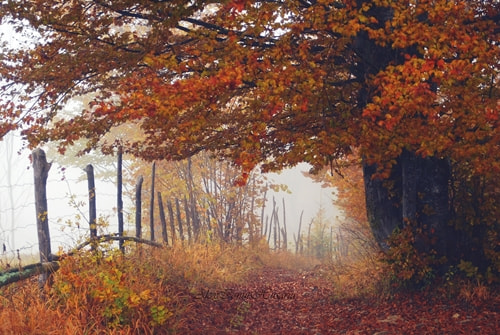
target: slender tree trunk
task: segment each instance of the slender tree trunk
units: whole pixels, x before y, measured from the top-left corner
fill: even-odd
[[[50,232],[48,222],[48,214],[47,195],[46,188],[48,173],[52,165],[46,161],[46,155],[44,151],[40,149],[35,149],[32,154],[34,174],[35,194],[36,216],[37,227],[39,243],[40,260],[42,263],[51,261],[51,253]]]
[[[265,211],[265,206],[267,199],[266,200],[267,190],[267,185],[263,196],[263,201],[261,213],[261,236],[266,236],[266,232],[264,229],[265,219],[264,221]],[[267,221],[266,224],[267,226]]]
[[[194,235],[194,239],[198,241],[199,235],[200,224],[196,204],[196,196],[193,178],[192,167],[192,161],[190,157],[188,158],[187,177],[187,183],[189,198],[189,207],[186,202],[186,212],[189,209],[191,220],[192,227]]]
[[[283,209],[283,242],[284,248],[286,251],[288,246],[287,243],[288,243],[287,236],[286,219],[285,198],[282,199]]]
[[[266,228],[268,232],[268,236],[267,240],[268,244],[269,245],[271,237],[272,226],[273,222],[272,216],[266,215]]]
[[[274,247],[275,252],[278,248],[277,237],[277,229],[276,222],[273,227],[273,233]]]

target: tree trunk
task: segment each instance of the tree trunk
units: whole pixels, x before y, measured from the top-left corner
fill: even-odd
[[[364,166],[365,192],[368,218],[376,240],[383,248],[387,247],[386,241],[396,227],[402,228],[407,225],[414,225],[414,232],[418,232],[416,236],[415,245],[420,251],[427,252],[435,250],[439,256],[451,256],[454,252],[452,247],[453,231],[448,225],[450,219],[449,196],[449,184],[451,176],[451,168],[447,160],[434,157],[428,157],[424,158],[407,151],[403,151],[388,180],[372,179],[376,166]]]
[[[191,243],[192,241],[192,228],[191,230],[192,225],[192,221],[193,217],[192,218],[192,213],[190,213],[188,201],[185,195],[184,198],[184,209],[186,217],[186,226],[188,237],[188,242]]]
[[[395,188],[399,185],[398,179],[401,173],[399,165],[394,166],[390,179],[396,185],[390,185],[389,181],[385,181],[372,178],[376,172],[376,166],[370,166],[365,164],[363,168],[365,191],[366,207],[368,220],[376,241],[380,246],[384,250],[388,248],[387,239],[392,233],[396,227],[400,227],[402,222],[402,216],[399,197]]]

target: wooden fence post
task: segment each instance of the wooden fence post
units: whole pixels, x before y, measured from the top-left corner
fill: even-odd
[[[299,224],[298,230],[297,237],[295,240],[296,247],[295,249],[295,253],[298,254],[299,248],[299,243],[301,240],[301,230],[302,220],[304,211],[303,209],[300,215]]]
[[[123,210],[122,187],[122,158],[123,154],[121,145],[118,149],[117,158],[117,205],[118,227],[118,234],[121,238],[123,236],[124,228]],[[120,239],[119,244],[119,248],[122,253],[124,253],[124,241]]]
[[[172,204],[170,200],[168,200],[167,203],[167,207],[169,214],[169,218],[171,231],[172,239],[172,245],[176,244],[175,243],[176,236],[175,229],[175,225],[173,209]]]
[[[152,167],[152,180],[151,185],[150,206],[150,214],[149,212],[150,220],[150,234],[151,241],[155,241],[154,221],[154,206],[155,178],[155,162],[153,162]]]
[[[194,219],[191,217],[192,213],[190,213],[189,208],[188,202],[186,196],[184,196],[184,206],[186,218],[186,227],[188,235],[188,241],[190,244],[192,240],[191,227],[191,219]]]
[[[136,236],[137,238],[141,238],[142,232],[142,226],[141,222],[142,216],[142,205],[141,194],[142,190],[143,178],[144,177],[140,176],[137,181],[136,186],[136,215],[135,219],[136,231]]]
[[[162,231],[162,235],[163,241],[168,247],[168,237],[166,225],[166,221],[164,209],[163,204],[162,195],[161,197],[161,192],[158,192],[158,196],[159,210],[161,223]]]
[[[51,167],[51,163],[47,163],[45,152],[41,149],[35,149],[32,153],[32,161],[34,172],[35,200],[37,229],[39,245],[40,262],[42,263],[51,261],[51,254],[50,235],[48,223],[48,212],[46,186],[47,183],[48,173]],[[48,278],[48,272],[43,272],[39,278],[39,283],[42,287],[46,282]]]
[[[89,221],[90,231],[91,247],[92,251],[96,249],[97,229],[96,201],[96,194],[94,174],[94,170],[92,165],[88,164],[85,169],[87,175],[88,183],[89,205]]]
[[[181,241],[184,241],[184,235],[183,231],[181,215],[180,208],[179,200],[176,197],[176,207],[177,217],[179,228],[179,234]]]
[[[287,250],[288,248],[287,228],[286,225],[286,213],[285,204],[285,200],[286,199],[282,198],[283,210],[283,226],[282,230],[283,236],[283,241],[284,249]]]

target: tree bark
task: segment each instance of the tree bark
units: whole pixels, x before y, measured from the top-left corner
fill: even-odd
[[[396,183],[396,185],[392,185],[388,182],[373,178],[376,171],[376,166],[371,166],[364,164],[363,169],[365,189],[365,195],[368,220],[375,239],[379,245],[384,250],[388,248],[387,239],[392,233],[396,227],[400,227],[402,220],[401,208],[399,205],[398,195],[394,192],[400,192],[395,187],[399,185],[397,181],[400,170],[399,165],[395,166],[391,175],[390,180]],[[388,188],[391,186],[390,191]]]
[[[415,245],[419,251],[427,252],[434,250],[441,256],[452,256],[454,252],[453,241],[454,231],[447,225],[450,219],[449,196],[449,186],[451,175],[451,167],[447,160],[436,157],[421,157],[411,152],[403,151],[388,180],[382,180],[372,179],[376,166],[364,166],[365,192],[368,218],[376,240],[383,248],[387,247],[386,241],[396,227],[401,228],[407,225],[412,225],[416,234]]]

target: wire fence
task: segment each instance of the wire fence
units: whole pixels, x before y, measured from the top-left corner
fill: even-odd
[[[0,255],[0,262],[12,264],[16,262],[19,257],[28,258],[38,255],[39,246],[37,237],[36,214],[34,194],[33,170],[29,168],[19,168],[19,165],[27,165],[25,160],[19,159],[17,165],[7,167],[3,166],[0,176]],[[59,167],[50,171],[47,187],[48,217],[52,244],[56,253],[59,248],[67,250],[88,238],[89,232],[88,203],[88,194],[87,183],[83,170],[78,168],[64,169]],[[96,180],[97,211],[101,222],[107,222],[110,227],[100,227],[103,233],[116,230],[114,223],[117,215],[116,204],[116,185],[110,181]],[[131,205],[125,196],[126,205],[124,214],[125,218],[132,216],[132,210],[127,210]],[[11,174],[11,181],[6,178],[6,168],[12,169]],[[124,188],[124,195],[133,191],[127,184]],[[132,229],[133,225],[130,220],[126,220],[126,229]]]

